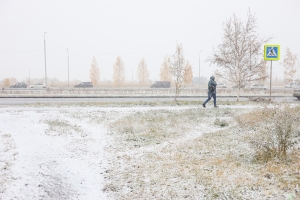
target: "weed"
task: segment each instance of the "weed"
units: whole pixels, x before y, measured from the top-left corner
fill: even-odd
[[[215,125],[223,127],[228,126],[228,122],[225,120],[221,120],[218,118],[216,118],[214,122]]]

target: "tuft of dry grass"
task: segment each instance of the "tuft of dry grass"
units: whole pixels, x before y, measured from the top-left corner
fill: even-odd
[[[67,136],[76,134],[80,134],[82,138],[86,136],[86,134],[80,125],[74,124],[73,124],[67,120],[63,119],[55,118],[57,119],[48,119],[44,120],[44,123],[49,125],[47,126],[49,126],[45,133],[48,135],[55,136],[62,136],[60,135]]]

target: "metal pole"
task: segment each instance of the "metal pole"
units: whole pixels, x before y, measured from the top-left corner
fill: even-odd
[[[202,51],[201,49],[199,56],[199,89],[200,87],[200,55]]]
[[[270,99],[271,101],[271,97],[272,83],[272,59],[271,61],[270,74]]]
[[[69,87],[69,54],[68,49],[67,47],[68,60],[68,89]]]
[[[46,65],[46,44],[45,37],[46,31],[44,34],[44,50],[45,64],[45,84],[47,87],[47,78]]]
[[[199,56],[199,80],[198,78],[199,84],[199,89],[200,87],[200,53]]]

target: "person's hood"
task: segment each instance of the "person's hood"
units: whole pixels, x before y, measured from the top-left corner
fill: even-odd
[[[216,77],[212,76],[209,78],[214,81],[216,79],[214,78]]]

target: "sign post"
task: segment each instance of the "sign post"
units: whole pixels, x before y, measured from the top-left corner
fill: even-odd
[[[272,82],[272,62],[273,60],[276,61],[280,59],[280,45],[276,44],[267,44],[265,45],[264,46],[264,60],[269,61],[271,61],[270,74],[270,101],[271,99]]]

